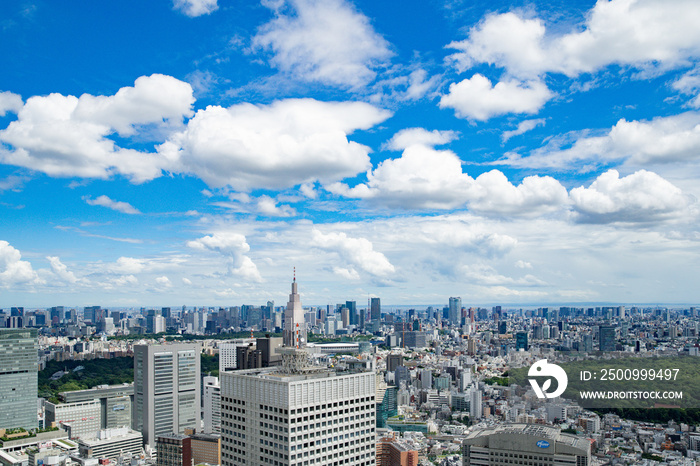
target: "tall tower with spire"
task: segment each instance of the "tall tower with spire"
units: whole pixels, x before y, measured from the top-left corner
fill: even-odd
[[[307,333],[305,320],[299,294],[298,295],[295,271],[294,269],[294,276],[291,288],[291,291],[285,312],[285,317],[283,337],[283,344],[285,347],[302,348],[306,346],[307,338]]]

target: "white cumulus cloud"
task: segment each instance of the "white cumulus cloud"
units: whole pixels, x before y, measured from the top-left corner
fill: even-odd
[[[73,284],[77,282],[78,280],[74,273],[68,270],[67,266],[61,262],[59,257],[55,256],[47,256],[46,258],[49,262],[51,269],[55,275],[61,280],[67,283]]]
[[[274,54],[270,61],[273,66],[299,79],[306,81],[314,81],[344,88],[357,88],[373,81],[376,75],[375,69],[384,64],[392,54],[386,41],[374,31],[368,18],[347,2],[343,0],[294,0],[287,2],[268,2],[270,6],[274,5],[275,18],[260,28],[253,40],[253,48],[269,50]]]
[[[388,206],[409,209],[451,209],[465,207],[482,214],[527,216],[542,214],[556,210],[567,202],[567,191],[558,181],[550,177],[529,176],[524,179],[520,185],[513,185],[502,172],[495,170],[482,174],[475,179],[462,171],[462,161],[451,151],[440,151],[421,145],[415,145],[405,149],[400,158],[385,160],[367,174],[368,181],[351,188],[343,183],[334,183],[326,187],[330,192],[352,198],[368,199]]]
[[[116,133],[122,136],[133,136],[142,126],[170,127],[181,124],[183,118],[190,115],[194,99],[190,85],[169,76],[156,74],[138,78],[133,87],[122,88],[114,96],[94,96],[87,94],[77,97],[58,94],[30,97],[19,111],[16,121],[12,121],[5,129],[0,131],[0,141],[10,147],[0,151],[0,159],[2,163],[24,167],[56,177],[76,177],[105,179],[116,174],[122,175],[137,183],[144,182],[160,176],[174,162],[158,154],[141,152],[120,147],[108,137]]]
[[[23,103],[21,96],[8,91],[0,92],[0,117],[4,117],[8,112],[17,113],[22,109]]]
[[[589,223],[611,223],[652,222],[681,216],[690,202],[679,188],[653,172],[642,170],[621,178],[616,170],[610,170],[600,175],[588,188],[582,186],[571,190],[570,196],[575,210],[580,214],[579,221]]]
[[[692,162],[700,159],[700,112],[687,112],[682,114],[665,117],[658,117],[648,121],[628,121],[622,118],[603,136],[584,136],[576,138],[569,148],[563,149],[552,143],[534,151],[529,155],[509,154],[497,163],[528,168],[546,168],[588,170],[612,161],[626,161],[635,165],[662,164],[680,162]]]
[[[549,33],[543,20],[515,12],[489,15],[470,31],[466,40],[451,43],[449,47],[460,51],[451,58],[462,71],[477,64],[486,63],[505,68],[511,75],[531,78],[551,71],[571,76],[594,72],[611,64],[628,65],[640,68],[652,67],[671,68],[685,65],[689,59],[700,57],[700,29],[696,27],[700,12],[700,4],[692,0],[613,0],[597,2],[587,15],[585,22],[566,34]]]
[[[394,273],[396,270],[383,253],[374,250],[374,246],[369,240],[359,237],[350,237],[342,232],[338,233],[332,232],[325,234],[316,228],[312,232],[312,245],[321,249],[337,253],[345,261],[353,267],[336,268],[335,272],[348,278],[354,278],[358,275],[355,268],[358,268],[374,276],[381,277],[386,277]]]
[[[245,254],[251,250],[245,236],[241,234],[229,232],[220,232],[209,235],[187,242],[187,246],[193,249],[203,251],[211,251],[219,253],[227,259],[230,273],[248,280],[259,282],[263,280],[254,262]]]
[[[404,129],[398,132],[388,141],[382,147],[393,151],[402,150],[414,145],[422,145],[432,147],[439,145],[443,145],[458,139],[458,133],[454,131],[441,131],[437,130],[429,131],[423,128],[416,127]]]
[[[171,159],[180,159],[184,171],[195,174],[211,186],[216,187],[228,186],[243,191],[259,188],[281,189],[315,181],[330,182],[354,175],[367,169],[370,165],[367,147],[348,140],[348,135],[359,129],[367,129],[388,118],[390,113],[365,103],[355,102],[321,102],[311,99],[290,99],[266,105],[238,104],[228,108],[211,106],[197,112],[184,131],[175,135],[159,149]]]
[[[502,81],[493,86],[490,80],[481,74],[475,74],[472,78],[450,84],[448,93],[441,98],[439,104],[440,108],[453,108],[458,117],[476,120],[484,121],[497,116],[513,113],[521,113],[532,114],[538,112],[554,95],[543,82],[536,80],[521,82],[513,80]]]
[[[37,283],[40,281],[30,262],[21,260],[21,253],[6,241],[0,241],[0,286],[6,287],[10,287],[14,285],[29,284]]]

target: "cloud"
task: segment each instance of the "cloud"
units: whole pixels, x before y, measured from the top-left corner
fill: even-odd
[[[55,256],[48,256],[45,258],[49,261],[51,269],[55,275],[61,280],[67,283],[74,284],[78,281],[74,273],[68,270],[66,265],[61,262],[59,257]]]
[[[535,80],[522,82],[512,80],[502,81],[493,86],[488,78],[480,74],[475,74],[472,78],[450,84],[449,93],[441,97],[439,104],[440,108],[451,108],[455,110],[456,117],[484,121],[497,116],[513,113],[523,113],[532,114],[538,112],[554,95],[543,82]]]
[[[0,149],[0,161],[7,164],[24,167],[55,177],[75,177],[107,179],[116,174],[128,177],[132,182],[141,183],[161,176],[163,170],[169,168],[173,162],[159,154],[141,152],[120,147],[107,137],[116,133],[122,137],[132,136],[145,127],[168,128],[181,124],[183,117],[190,116],[194,100],[190,85],[169,76],[155,74],[138,78],[133,87],[122,87],[114,96],[93,96],[86,93],[79,97],[58,94],[30,97],[18,113],[18,118],[0,132],[0,142],[10,146],[10,150]]]
[[[227,258],[229,265],[229,272],[234,275],[256,282],[263,281],[255,264],[245,253],[250,252],[250,246],[246,241],[246,237],[242,234],[227,232],[220,232],[187,242],[187,246],[195,250],[216,252]]]
[[[532,264],[528,262],[521,260],[519,260],[515,263],[515,267],[523,269],[532,269]]]
[[[333,193],[347,197],[365,199],[392,207],[408,209],[453,209],[468,206],[470,210],[489,215],[515,215],[519,216],[536,215],[554,211],[567,202],[567,190],[552,177],[527,176],[520,185],[516,186],[509,182],[503,173],[497,170],[484,173],[475,179],[462,171],[462,161],[451,151],[439,151],[419,144],[406,148],[400,158],[385,160],[367,174],[368,181],[351,188],[341,183],[330,184],[325,188]]]
[[[390,113],[367,104],[358,102],[321,102],[311,99],[290,99],[266,105],[241,104],[226,108],[211,106],[197,112],[184,131],[175,135],[159,149],[171,159],[180,159],[182,170],[196,175],[213,187],[229,186],[237,190],[245,191],[258,188],[282,189],[316,181],[331,182],[362,172],[370,166],[367,147],[348,140],[347,136],[357,129],[367,129],[388,118]]]
[[[83,199],[88,205],[95,206],[102,206],[122,213],[129,214],[140,214],[140,211],[128,203],[119,201],[115,201],[111,199],[105,195],[102,195],[93,200],[88,196],[84,196]]]
[[[655,173],[643,170],[621,178],[616,170],[610,170],[600,175],[588,188],[582,186],[571,190],[570,196],[575,210],[579,214],[578,221],[586,223],[626,223],[655,222],[679,217],[685,212],[689,202],[688,197],[683,194],[681,190]]]
[[[39,277],[32,267],[31,263],[21,260],[21,253],[6,241],[0,241],[0,286],[7,288],[16,285],[40,283]]]
[[[402,150],[414,145],[422,145],[432,147],[439,145],[443,145],[458,139],[458,133],[454,131],[441,131],[435,130],[431,131],[421,128],[407,128],[398,132],[388,141],[383,145],[383,149],[393,150],[395,151]]]
[[[619,120],[608,133],[601,136],[586,136],[580,137],[576,134],[571,134],[575,139],[569,148],[563,149],[557,146],[559,141],[555,138],[546,146],[534,151],[528,156],[522,156],[518,154],[508,154],[497,163],[526,168],[543,168],[570,169],[582,171],[590,170],[610,162],[623,160],[635,165],[642,165],[697,161],[700,157],[700,112],[687,112],[682,114],[666,117],[659,117],[649,121],[628,121],[624,119]]]
[[[156,283],[161,286],[164,287],[169,288],[167,287],[172,287],[172,284],[170,280],[167,276],[161,276],[155,278]]]
[[[21,96],[8,91],[0,92],[0,117],[4,117],[8,112],[17,113],[22,109],[23,103]]]
[[[373,244],[369,240],[362,238],[349,237],[344,233],[332,233],[325,234],[317,229],[313,229],[312,234],[312,245],[321,249],[337,253],[340,257],[351,265],[360,269],[376,277],[386,277],[394,273],[396,269],[382,253],[374,250]],[[348,278],[359,276],[354,268],[336,268],[335,272]]]
[[[276,200],[266,195],[264,195],[257,199],[257,209],[260,214],[273,217],[287,217],[296,216],[297,214],[295,209],[287,205],[278,205]]]
[[[190,17],[194,17],[209,14],[218,9],[217,0],[173,0],[173,8],[180,11],[184,14]]]
[[[460,274],[464,277],[471,283],[486,286],[527,286],[531,287],[542,286],[546,286],[545,282],[529,274],[519,278],[508,277],[498,273],[492,266],[480,264],[471,264],[460,267]]]
[[[512,137],[520,135],[532,130],[539,126],[545,126],[546,120],[544,119],[533,119],[520,122],[515,130],[505,131],[502,134],[501,138],[504,143],[508,141]]]
[[[561,73],[571,77],[584,73],[591,73],[612,64],[627,65],[639,68],[655,67],[665,69],[683,66],[691,59],[700,56],[700,31],[697,27],[697,19],[700,15],[700,3],[686,0],[614,0],[597,2],[587,15],[586,21],[569,33],[561,34],[549,33],[542,19],[528,17],[522,13],[512,12],[488,15],[476,26],[471,29],[466,40],[451,43],[448,47],[460,51],[449,58],[462,71],[481,63],[491,64],[504,68],[513,76],[530,78],[550,72]]]
[[[374,31],[368,18],[344,0],[295,0],[288,2],[274,2],[275,18],[261,27],[252,42],[253,48],[272,51],[271,65],[303,81],[317,82],[343,88],[359,88],[374,80],[377,68],[384,65],[392,54],[386,41]]]

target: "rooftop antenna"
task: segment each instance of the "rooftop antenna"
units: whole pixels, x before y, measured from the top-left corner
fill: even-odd
[[[295,283],[296,279],[296,274],[295,267],[293,267],[293,280]]]

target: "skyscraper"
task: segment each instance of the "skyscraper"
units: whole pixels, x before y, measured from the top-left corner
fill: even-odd
[[[134,346],[134,405],[133,428],[143,433],[144,443],[154,445],[158,436],[184,433],[185,428],[200,428],[200,343],[185,344],[139,345]]]
[[[37,329],[0,329],[0,428],[12,428],[21,427],[29,430],[37,427],[38,355]]]
[[[307,464],[326,465],[375,466],[375,448],[376,376],[374,370],[340,371],[323,368],[313,368],[289,374],[277,367],[221,373],[222,447],[222,466],[293,465]]]
[[[255,465],[328,465],[375,466],[375,452],[376,376],[373,359],[348,361],[341,367],[312,366],[305,348],[306,332],[302,317],[300,300],[295,279],[285,315],[284,347],[279,350],[282,359],[280,366],[220,373],[221,381],[221,426],[222,466]]]
[[[461,313],[462,305],[460,297],[449,297],[449,304],[448,319],[451,325],[455,326],[459,326],[461,322]]]
[[[283,337],[283,344],[287,347],[295,347],[300,348],[306,346],[307,338],[307,333],[305,320],[299,294],[298,295],[297,286],[295,275],[291,287],[291,292],[285,313],[285,317]]]
[[[612,326],[600,326],[599,331],[599,347],[600,351],[616,351],[616,327]]]
[[[370,319],[373,321],[377,321],[377,322],[381,320],[381,309],[380,298],[376,297],[378,298],[371,298],[370,305]]]
[[[220,391],[219,378],[211,376],[203,377],[203,386],[204,392],[203,401],[204,433],[219,433],[221,425],[221,412]]]

